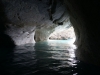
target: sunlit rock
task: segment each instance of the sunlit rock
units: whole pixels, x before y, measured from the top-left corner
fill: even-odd
[[[44,27],[40,29],[36,29],[34,38],[36,42],[48,40],[49,39],[49,35],[53,32],[54,32],[54,30],[55,26],[50,26],[52,27]]]
[[[50,36],[49,39],[54,40],[66,40],[75,38],[75,35],[73,27],[71,27],[69,28],[67,30],[67,28],[59,32],[57,31],[53,32]]]
[[[71,29],[69,29],[71,26],[70,20],[67,19],[66,21],[63,23],[63,25],[60,25],[58,26],[59,25],[49,26],[49,27],[47,27],[45,26],[45,27],[41,27],[41,29],[38,29],[35,31],[35,40],[37,43],[38,41],[44,41],[49,39],[55,39],[56,40],[56,39],[59,39],[59,40],[62,39],[62,40],[68,39],[68,38],[71,38],[71,37],[74,38],[75,37],[74,30],[72,28]],[[67,31],[62,34],[62,33],[60,33],[61,31],[66,30]],[[72,36],[70,35],[70,33],[73,33]],[[59,35],[55,34],[58,33]],[[69,32],[68,32],[68,29],[69,29]],[[66,34],[66,33],[69,33],[69,34]],[[69,32],[71,32],[69,33]],[[64,39],[64,38],[66,38]],[[60,36],[61,35],[61,36]],[[68,36],[69,36],[69,37]]]

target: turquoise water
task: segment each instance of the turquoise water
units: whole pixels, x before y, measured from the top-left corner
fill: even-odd
[[[99,75],[97,74],[96,74],[99,69],[98,68],[93,66],[93,65],[83,63],[81,62],[80,64],[80,61],[75,59],[74,48],[75,50],[75,45],[72,44],[72,41],[70,44],[70,40],[66,41],[67,40],[50,40],[48,41],[47,41],[35,43],[35,45],[31,44],[24,45],[18,46],[17,46],[12,50],[11,50],[8,48],[1,48],[0,51],[0,75]]]

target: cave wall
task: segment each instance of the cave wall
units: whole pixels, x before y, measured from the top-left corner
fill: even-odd
[[[99,23],[100,17],[100,11],[99,9],[100,5],[100,1],[94,0],[90,1],[80,0],[64,0],[65,5],[67,8],[70,14],[70,18],[71,22],[73,25],[75,30],[76,36],[76,41],[75,43],[78,47],[75,53],[76,53],[76,57],[80,60],[86,62],[97,65],[100,65],[100,50],[99,46],[100,42],[100,36],[99,32],[100,32],[99,26],[100,22]]]
[[[41,28],[47,27],[47,28],[52,26],[55,27],[59,24],[63,24],[63,23],[67,18],[65,17],[69,15],[64,12],[66,12],[66,8],[64,6],[61,2],[60,0],[0,0],[1,7],[0,8],[1,11],[0,18],[1,16],[0,20],[2,23],[0,29],[1,31],[0,32],[4,35],[6,35],[10,37],[10,38],[13,42],[13,44],[18,45],[29,43],[35,43],[34,37],[35,33],[35,31],[40,29],[41,31]],[[37,33],[36,31],[37,35],[38,35],[40,34]],[[1,45],[3,42],[2,40]],[[3,38],[3,36],[0,37]],[[39,36],[37,38],[39,37],[40,38]]]
[[[49,39],[50,34],[54,32],[56,26],[52,26],[48,27],[44,27],[40,29],[36,29],[34,39],[36,42],[43,41],[45,41]]]
[[[50,38],[52,34],[58,32],[59,33],[64,30],[66,29],[66,30],[72,26],[70,22],[69,17],[67,17],[65,21],[64,20],[63,25],[60,25],[56,24],[52,26],[47,26],[39,28],[41,29],[36,29],[35,34],[34,38],[35,36],[35,40],[36,42],[49,40],[49,36]],[[65,34],[63,35],[67,35],[69,34]],[[57,34],[56,37],[58,37]],[[59,20],[61,20],[60,18]],[[64,17],[65,17],[65,16],[64,15]],[[74,31],[73,30],[73,32],[74,32]]]
[[[69,15],[70,13],[70,20],[73,25],[75,31],[76,37],[76,41],[75,43],[78,47],[75,53],[76,53],[76,57],[80,60],[97,65],[100,65],[100,59],[99,61],[100,56],[100,52],[99,47],[100,39],[99,41],[100,36],[99,31],[100,33],[99,25],[100,15],[99,17],[100,11],[99,9],[100,5],[100,1],[94,0],[90,1],[80,0],[0,0],[0,38],[0,45],[12,46],[13,44],[19,45],[27,43],[34,43],[35,41],[33,37],[34,37],[36,29],[40,29],[45,27],[46,26],[47,28],[51,26],[53,26],[62,25],[65,20]],[[67,12],[68,10],[69,14]]]

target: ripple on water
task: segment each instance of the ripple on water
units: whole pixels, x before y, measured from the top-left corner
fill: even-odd
[[[71,44],[69,44],[65,41],[57,41],[51,40],[53,41],[48,41],[36,43],[35,46],[31,45],[32,44],[27,45],[17,46],[17,47],[13,49],[15,50],[10,50],[5,48],[0,50],[0,75],[30,75],[60,75],[90,75],[94,74],[97,75],[96,73],[98,73],[98,67],[96,67],[92,65],[92,68],[90,64],[81,63],[76,60],[75,58],[74,49],[75,51],[75,46]]]

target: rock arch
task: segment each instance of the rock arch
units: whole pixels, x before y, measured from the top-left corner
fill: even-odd
[[[35,42],[33,36],[34,38],[34,36],[36,29],[40,29],[44,27],[47,27],[49,30],[49,27],[58,27],[56,26],[61,25],[69,18],[67,18],[70,14],[70,19],[74,27],[76,35],[76,41],[75,43],[78,47],[76,51],[76,57],[80,60],[97,65],[100,65],[100,49],[99,51],[100,36],[99,31],[100,33],[99,24],[100,17],[99,15],[100,11],[99,9],[100,5],[100,1],[94,0],[94,1],[76,0],[54,0],[54,3],[57,2],[56,7],[57,8],[52,8],[54,4],[51,4],[51,8],[51,9],[50,9],[50,4],[49,0],[0,0],[0,24],[1,22],[0,31],[0,35],[1,33],[0,39],[2,40],[0,43],[0,45],[5,45],[6,43],[6,46],[10,43],[10,45],[14,45],[14,43],[17,45],[19,45],[27,43],[33,43]],[[51,11],[48,11],[52,9],[54,10],[52,14],[51,15]],[[69,14],[66,12],[67,10],[69,13]],[[50,18],[52,16],[52,21]],[[8,40],[5,41],[5,39],[8,39]],[[50,32],[52,32],[51,30]],[[13,43],[12,41],[13,39]],[[9,43],[7,43],[8,41]],[[8,38],[9,36],[9,39]]]

